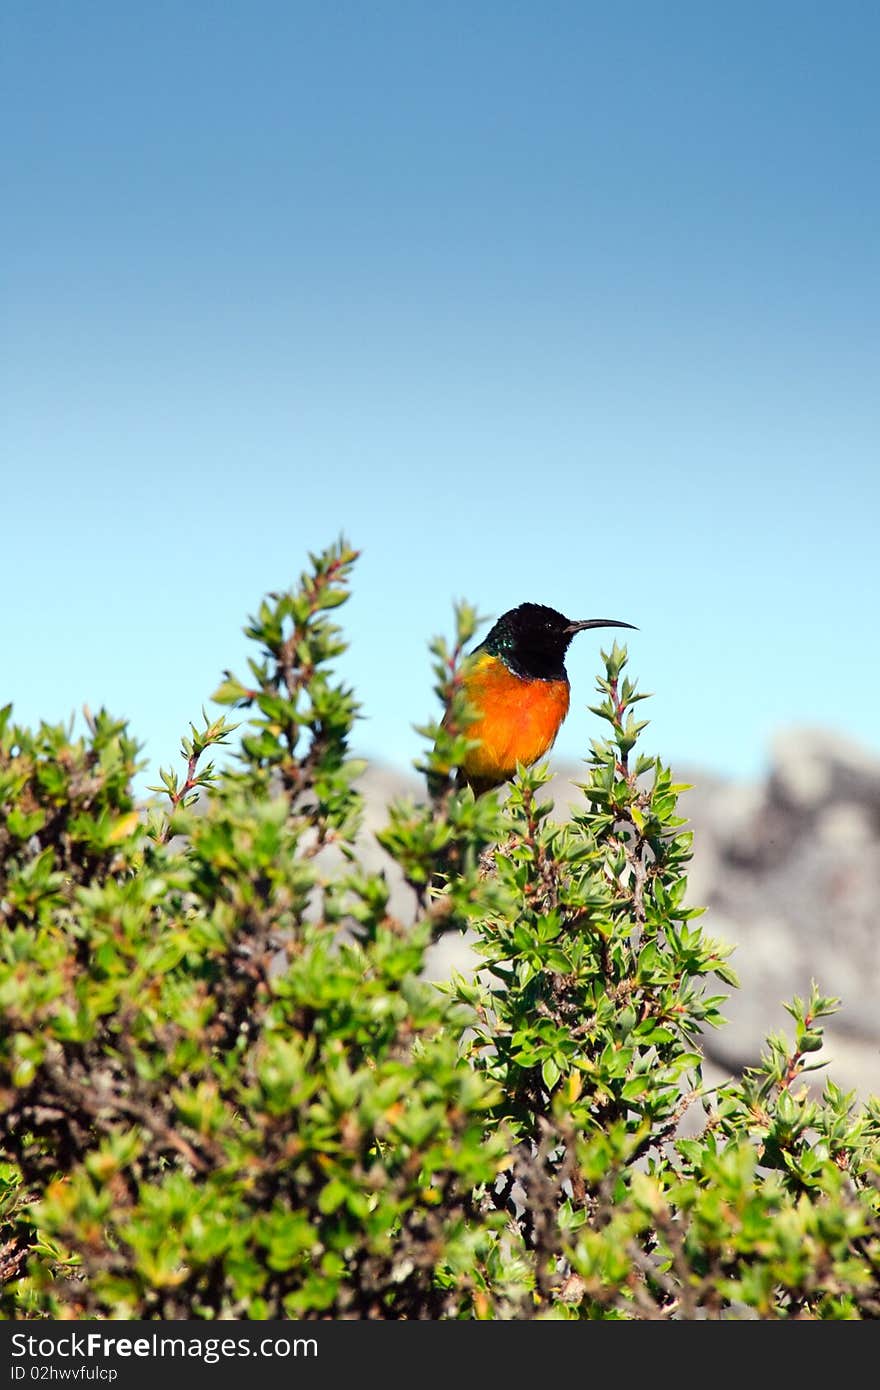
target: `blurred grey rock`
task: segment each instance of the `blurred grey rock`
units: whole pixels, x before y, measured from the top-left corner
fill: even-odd
[[[698,771],[685,777],[696,786],[681,799],[695,832],[693,871],[689,876],[689,901],[707,905],[706,930],[736,946],[733,962],[743,985],[728,1001],[729,1026],[704,1042],[713,1055],[737,1069],[757,1060],[768,1031],[790,1032],[791,1020],[781,1005],[795,995],[808,996],[813,979],[824,994],[840,997],[841,1009],[826,1026],[828,1073],[842,1086],[880,1094],[880,761],[875,754],[829,731],[792,728],[774,738],[767,780],[755,787],[716,781],[707,786]]]
[[[872,807],[876,816],[880,816],[880,757],[851,740],[826,730],[794,727],[777,734],[771,746],[770,791],[776,802],[807,814],[839,801],[850,801]]]

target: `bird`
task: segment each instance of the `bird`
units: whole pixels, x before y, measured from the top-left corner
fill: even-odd
[[[514,776],[518,764],[530,767],[550,750],[570,707],[570,686],[564,660],[574,635],[590,628],[613,627],[635,629],[631,623],[603,618],[572,621],[554,608],[526,601],[504,613],[462,664],[461,681],[466,700],[474,717],[463,732],[473,743],[457,772],[457,784],[470,786],[476,795],[500,786]],[[448,708],[442,722],[447,727],[451,712]]]

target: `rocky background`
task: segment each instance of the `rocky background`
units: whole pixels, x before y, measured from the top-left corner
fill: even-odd
[[[796,994],[807,996],[813,979],[824,994],[841,997],[841,1008],[826,1028],[826,1048],[816,1057],[828,1066],[813,1077],[820,1087],[824,1074],[863,1097],[880,1091],[880,757],[827,731],[803,728],[781,733],[771,748],[768,775],[754,784],[724,780],[697,769],[675,768],[676,779],[693,784],[679,804],[696,836],[689,880],[689,901],[709,909],[702,921],[709,934],[736,946],[732,961],[743,986],[732,993],[725,1011],[730,1025],[704,1038],[705,1051],[718,1071],[732,1072],[758,1060],[768,1032],[790,1032],[783,1003]],[[390,799],[401,794],[423,795],[418,777],[372,766],[363,782],[368,804],[362,846],[366,863],[384,865],[393,884],[393,909],[405,918],[413,910],[408,893],[373,837]],[[436,946],[431,969],[439,978],[452,967],[467,968],[475,961],[463,939],[453,935]],[[561,767],[549,789],[560,817],[581,795],[572,783],[582,778],[582,767]]]

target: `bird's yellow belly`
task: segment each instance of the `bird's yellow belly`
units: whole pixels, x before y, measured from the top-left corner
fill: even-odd
[[[518,762],[528,766],[541,758],[551,747],[569,707],[570,695],[568,682],[521,678],[510,672],[504,663],[492,657],[483,657],[465,677],[465,689],[476,718],[466,731],[467,738],[480,741],[469,753],[462,768],[468,779],[489,783],[500,783],[514,774]]]

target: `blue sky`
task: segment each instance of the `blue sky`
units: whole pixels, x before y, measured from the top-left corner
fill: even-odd
[[[343,668],[364,702],[357,748],[405,767],[419,749],[411,725],[434,715],[427,638],[450,628],[452,600],[465,596],[489,616],[531,598],[579,618],[606,615],[632,621],[631,670],[655,696],[645,746],[669,759],[743,777],[761,773],[774,730],[796,721],[824,724],[877,746],[880,291],[880,128],[876,76],[880,11],[874,3],[607,4],[484,0],[120,5],[12,0],[3,32],[2,459],[0,694],[24,721],[68,718],[85,702],[128,716],[152,766],[168,762],[226,666],[244,667],[243,623],[266,590],[288,585],[313,551],[343,532],[362,550],[353,601],[341,612],[352,643]],[[589,713],[601,634],[584,634],[571,649],[572,708],[555,756],[578,759],[597,730]]]

